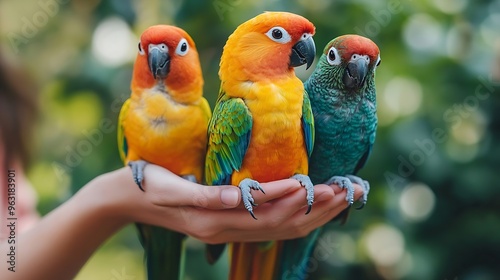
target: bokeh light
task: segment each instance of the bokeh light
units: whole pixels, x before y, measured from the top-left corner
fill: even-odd
[[[120,65],[132,61],[135,57],[135,52],[138,39],[135,38],[126,22],[117,17],[111,17],[102,21],[95,29],[92,39],[92,54],[103,64],[111,67]]]
[[[420,183],[412,183],[407,186],[402,192],[399,201],[399,208],[401,213],[406,220],[413,222],[419,222],[424,220],[428,218],[432,212],[434,208],[436,200],[435,196],[431,189],[426,184]]]
[[[430,15],[425,13],[420,13],[411,16],[407,21],[404,27],[403,36],[406,43],[410,48],[421,51],[430,51],[435,50],[440,48],[440,44],[443,37],[443,33],[441,25]]]
[[[465,0],[436,0],[434,1],[430,1],[437,9],[444,13],[451,14],[455,14],[459,13],[463,11],[467,5],[467,1]]]
[[[371,260],[374,263],[381,266],[390,266],[394,265],[403,257],[405,250],[405,240],[400,230],[388,224],[377,224],[368,229],[364,234],[363,238],[363,242],[368,256]]]
[[[420,107],[422,100],[422,88],[420,84],[416,79],[408,77],[396,76],[388,82],[382,94],[382,100],[380,100],[386,104],[385,108],[393,112],[396,117],[410,115],[416,112]]]

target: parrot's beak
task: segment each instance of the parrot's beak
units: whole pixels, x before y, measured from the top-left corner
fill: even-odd
[[[343,81],[345,86],[349,89],[357,89],[362,88],[364,84],[368,69],[368,61],[362,58],[358,59],[352,60],[348,63],[343,76]]]
[[[148,56],[148,62],[150,70],[156,80],[158,78],[163,79],[167,76],[170,70],[170,59],[168,51],[164,51],[157,47],[154,47],[150,49]]]
[[[307,33],[305,38],[303,38],[292,47],[292,52],[290,56],[290,67],[297,67],[306,64],[306,69],[308,69],[312,64],[315,58],[316,50],[314,41],[310,35]]]

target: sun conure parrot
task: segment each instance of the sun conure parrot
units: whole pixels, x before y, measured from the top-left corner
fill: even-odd
[[[133,178],[141,190],[144,178],[143,169],[147,163],[159,165],[190,181],[201,182],[207,145],[207,127],[211,114],[209,104],[202,96],[203,79],[197,51],[193,39],[183,30],[175,26],[157,25],[148,28],[141,35],[131,83],[131,96],[123,105],[119,118],[118,142],[122,159],[132,169]],[[144,248],[148,279],[178,279],[182,273],[181,258],[183,234],[159,227],[137,223],[139,237]]]
[[[255,220],[252,206],[256,206],[250,190],[259,190],[264,192],[259,183],[294,177],[307,189],[308,213],[311,209],[314,197],[314,188],[308,176],[308,158],[312,151],[314,139],[314,129],[313,118],[309,100],[302,83],[296,76],[293,68],[305,64],[309,67],[315,58],[315,46],[312,37],[315,31],[314,25],[306,19],[298,15],[284,12],[265,12],[240,25],[227,40],[221,58],[219,75],[221,80],[221,86],[214,112],[209,124],[209,138],[205,174],[207,183],[211,185],[232,184],[240,187],[244,206]],[[268,243],[232,243],[230,279],[272,279],[279,257],[280,242]],[[208,255],[210,261],[217,259],[224,246],[209,246]]]
[[[354,201],[354,188],[352,183],[356,183],[364,188],[364,195],[360,198],[363,207],[366,203],[369,190],[369,183],[354,175],[365,165],[375,140],[377,124],[376,105],[375,70],[381,61],[379,50],[376,44],[369,39],[358,35],[344,35],[334,39],[327,44],[313,72],[304,85],[310,97],[315,121],[315,143],[310,162],[310,170],[309,175],[313,183],[336,184],[348,190],[346,198],[350,207]],[[308,259],[321,229],[317,229],[304,238],[286,241],[284,245],[284,264],[292,264],[302,268],[306,268]],[[294,275],[288,270],[289,276],[295,276],[299,279],[305,279],[305,269],[299,270]],[[346,217],[348,208],[338,216]],[[284,266],[281,271],[286,272]]]

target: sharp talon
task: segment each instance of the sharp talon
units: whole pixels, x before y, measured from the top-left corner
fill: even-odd
[[[295,179],[301,184],[302,188],[303,186],[306,190],[306,198],[308,206],[308,208],[306,212],[306,215],[311,211],[313,202],[314,202],[314,186],[312,182],[308,176],[306,175],[300,174],[296,174],[290,178]]]
[[[239,187],[241,191],[242,202],[247,210],[256,221],[257,219],[253,212],[253,207],[257,206],[257,205],[254,201],[254,199],[251,194],[251,190],[259,190],[263,192],[265,194],[264,190],[263,190],[258,182],[254,180],[247,178],[240,182]]]
[[[329,184],[336,184],[342,189],[346,189],[347,193],[346,196],[346,200],[348,203],[349,208],[354,202],[354,187],[351,182],[350,178],[342,176],[332,176],[325,184],[331,185]]]
[[[261,188],[259,188],[262,193],[265,194],[265,191]]]
[[[255,216],[253,212],[254,211],[249,211],[249,212],[253,218],[253,219],[258,220]]]
[[[309,214],[312,209],[312,205],[308,205],[307,211],[306,211],[305,215]]]
[[[362,209],[365,205],[366,205],[368,196],[370,189],[370,185],[368,181],[362,179],[362,178],[352,175],[346,175],[347,178],[353,183],[355,183],[363,187],[363,194],[361,198],[358,200],[362,202],[362,203],[363,204],[356,208],[358,210]]]
[[[134,161],[130,161],[127,165],[131,168],[134,181],[140,189],[140,190],[144,192],[145,191],[142,185],[142,183],[144,176],[143,171],[147,163],[146,161],[142,160],[138,160]]]

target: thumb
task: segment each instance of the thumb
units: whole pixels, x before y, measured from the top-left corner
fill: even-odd
[[[213,209],[223,209],[234,208],[239,205],[241,198],[240,190],[237,187],[228,185],[218,186],[206,186],[188,181],[157,165],[149,164],[145,166],[145,176],[144,183],[146,194],[150,194],[153,202],[161,206],[192,206]]]
[[[186,204],[197,207],[201,207],[211,209],[225,209],[234,208],[239,205],[241,200],[241,196],[239,188],[232,186],[225,185],[223,186],[208,186],[196,184],[193,183],[191,189],[192,187],[191,193]]]

